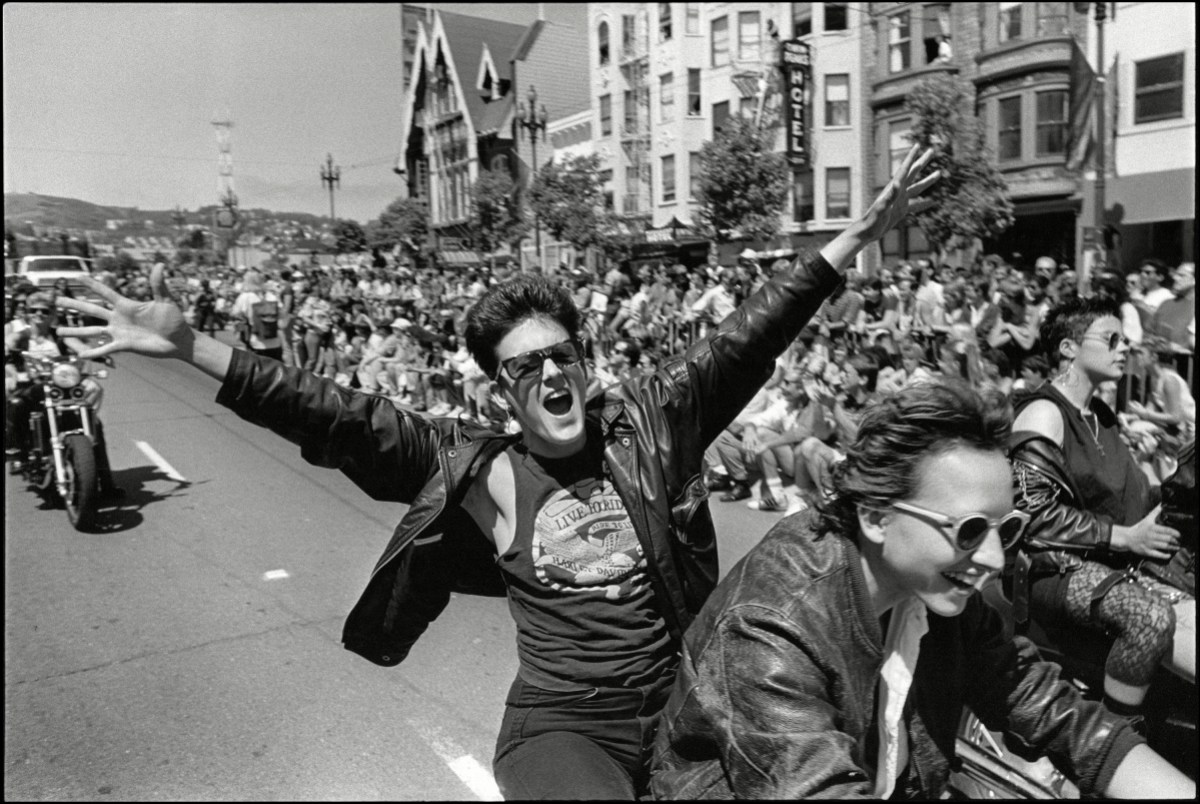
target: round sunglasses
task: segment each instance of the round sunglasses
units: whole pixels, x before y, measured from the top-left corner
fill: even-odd
[[[897,501],[890,504],[895,509],[909,514],[933,524],[957,549],[967,552],[975,551],[982,543],[991,529],[995,527],[1005,550],[1011,547],[1020,539],[1030,518],[1024,511],[1014,510],[998,520],[991,519],[980,513],[973,513],[954,518],[941,513],[907,503]]]
[[[573,340],[566,340],[542,349],[528,351],[502,361],[496,375],[497,380],[502,371],[514,382],[540,376],[545,361],[548,357],[561,369],[580,363],[584,357],[581,345]]]

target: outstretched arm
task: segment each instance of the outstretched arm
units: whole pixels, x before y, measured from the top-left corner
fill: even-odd
[[[57,307],[72,310],[103,320],[106,324],[80,327],[58,327],[57,332],[61,337],[105,339],[100,345],[80,352],[81,357],[92,359],[121,351],[127,351],[149,356],[185,360],[218,380],[224,380],[232,355],[232,348],[189,327],[178,305],[173,300],[164,280],[164,269],[160,264],[152,270],[150,283],[153,293],[152,301],[135,301],[124,297],[108,286],[89,277],[81,277],[80,281],[93,293],[112,305],[111,309],[91,302],[59,296],[56,300]]]

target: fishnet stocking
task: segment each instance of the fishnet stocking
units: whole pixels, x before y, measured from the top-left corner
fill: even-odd
[[[1175,613],[1166,601],[1137,583],[1122,582],[1114,585],[1099,603],[1097,620],[1091,614],[1091,592],[1113,570],[1099,563],[1085,561],[1081,568],[1072,572],[1067,585],[1065,615],[1070,623],[1105,632],[1114,639],[1105,664],[1106,674],[1117,681],[1134,686],[1146,686],[1170,648],[1175,628]]]

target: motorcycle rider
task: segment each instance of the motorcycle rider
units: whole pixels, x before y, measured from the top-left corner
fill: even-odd
[[[75,337],[58,337],[51,331],[52,301],[48,294],[36,293],[27,298],[27,328],[10,334],[5,340],[6,459],[11,459],[10,474],[19,474],[23,467],[22,461],[29,446],[30,414],[44,403],[44,389],[41,383],[30,382],[25,375],[24,354],[40,357],[59,357],[71,352],[78,354],[90,347]],[[95,452],[101,499],[122,496],[125,492],[114,484],[101,422],[98,415],[95,419]],[[84,378],[88,395],[85,399],[98,401],[102,394],[102,388],[91,378]],[[71,298],[64,294],[58,298]]]
[[[261,355],[235,349],[189,329],[155,269],[153,303],[138,303],[84,279],[112,308],[66,299],[61,304],[102,318],[108,325],[63,329],[63,335],[111,337],[111,341],[83,354],[94,357],[121,350],[188,361],[222,383],[217,400],[241,416],[298,444],[307,462],[340,470],[373,498],[411,505],[342,632],[346,647],[383,666],[396,666],[456,592],[508,596],[517,631],[520,672],[511,687],[494,762],[498,786],[507,798],[632,798],[645,792],[649,746],[674,675],[681,637],[715,583],[718,567],[713,524],[705,506],[701,465],[704,448],[735,416],[773,372],[775,356],[791,342],[837,284],[857,252],[892,228],[940,174],[917,179],[934,154],[915,146],[867,213],[821,249],[775,277],[680,359],[587,401],[578,309],[566,289],[539,275],[517,277],[490,290],[471,309],[465,334],[469,349],[521,426],[520,436],[506,436],[450,419],[429,420],[397,409],[384,397],[356,392]]]

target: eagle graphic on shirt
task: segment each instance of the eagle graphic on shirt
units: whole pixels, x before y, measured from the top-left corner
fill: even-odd
[[[532,540],[532,555],[535,572],[539,580],[557,591],[572,592],[602,592],[607,599],[613,600],[627,596],[640,589],[645,581],[646,560],[624,504],[609,480],[587,478],[555,492],[548,497],[535,519]]]

